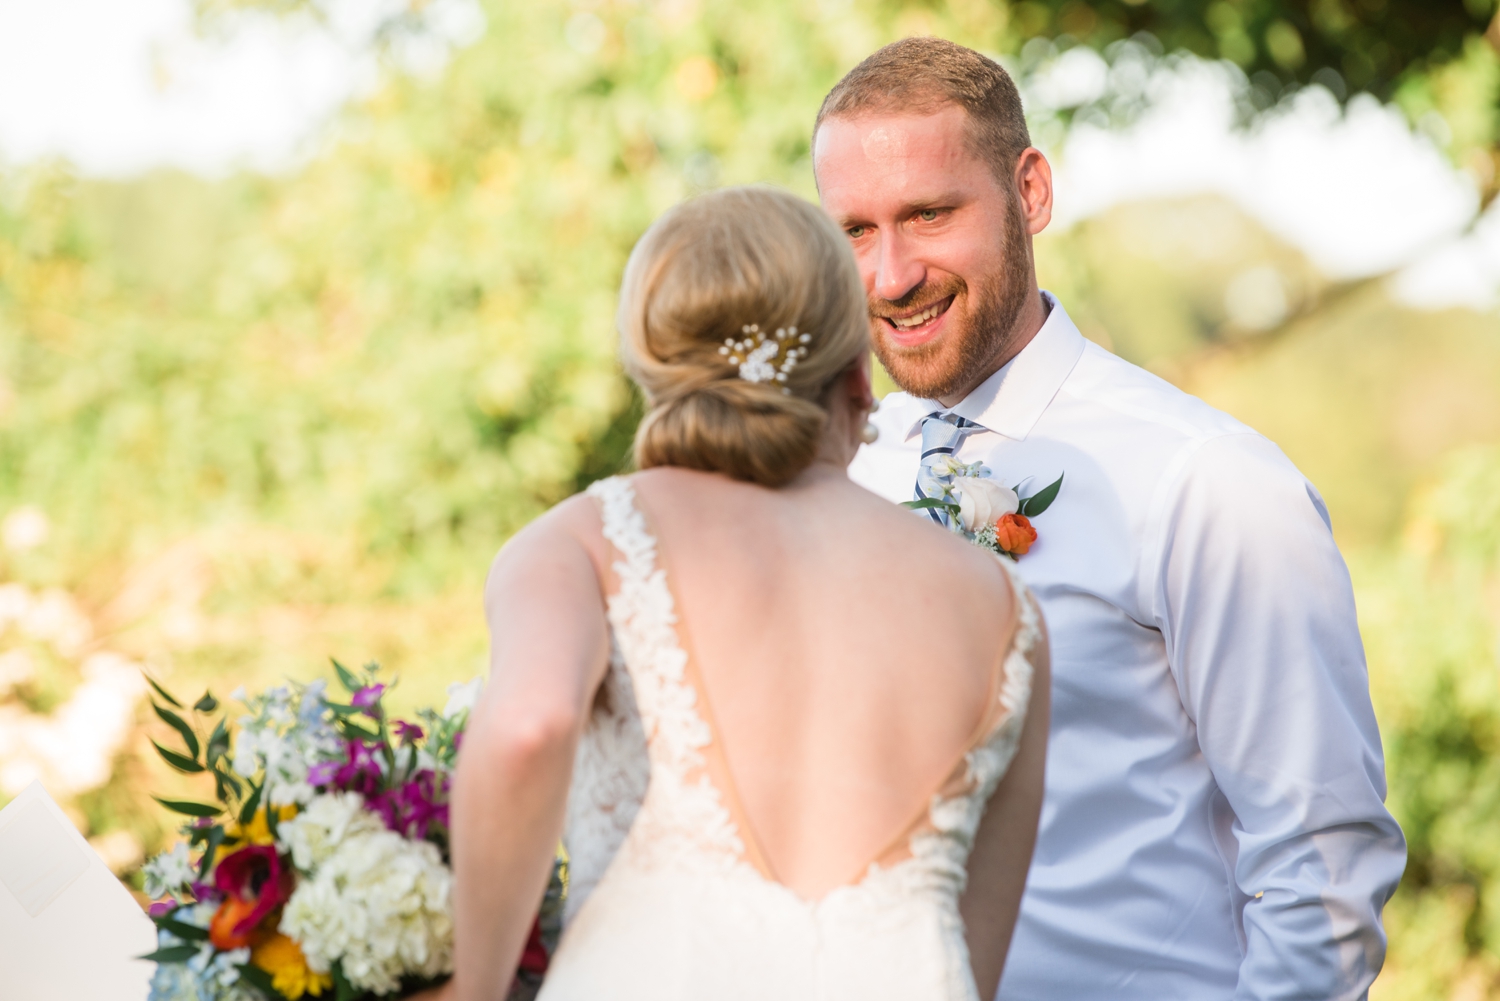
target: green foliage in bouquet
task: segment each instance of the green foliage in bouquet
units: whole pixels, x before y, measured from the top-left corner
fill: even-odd
[[[187,775],[212,774],[217,803],[158,799],[163,806],[190,819],[181,828],[186,841],[148,863],[145,873],[161,947],[144,958],[158,962],[152,1001],[291,1001],[328,994],[336,1001],[409,994],[441,982],[452,969],[451,863],[449,855],[448,792],[478,681],[453,688],[445,711],[419,710],[420,725],[390,717],[382,701],[388,689],[374,664],[357,673],[333,662],[348,702],[330,700],[322,683],[282,687],[241,699],[249,709],[234,732],[209,692],[189,709],[153,679],[153,710],[183,740],[181,751],[152,742],[166,763]],[[536,988],[559,930],[564,871],[557,863],[513,991],[518,998]]]

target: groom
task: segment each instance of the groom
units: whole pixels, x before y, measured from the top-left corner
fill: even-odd
[[[855,480],[896,502],[912,499],[919,466],[942,448],[1028,494],[1064,475],[1057,500],[1033,522],[1038,538],[1017,564],[1040,600],[1051,631],[1054,693],[1046,798],[1034,861],[999,995],[1002,1000],[1361,999],[1380,969],[1386,946],[1379,916],[1404,871],[1404,837],[1384,806],[1383,761],[1348,575],[1319,495],[1275,445],[1240,423],[1083,339],[1058,300],[1037,288],[1031,241],[1051,220],[1050,165],[1030,143],[1018,92],[1003,69],[975,51],[927,37],[891,44],[857,66],[827,95],[814,128],[814,167],[823,205],[852,241],[866,287],[877,354],[900,387],[875,415],[880,437],[850,467]]]

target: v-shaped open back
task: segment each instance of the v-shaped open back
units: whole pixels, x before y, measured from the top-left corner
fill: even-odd
[[[606,602],[612,640],[610,709],[586,734],[570,803],[568,846],[578,870],[569,925],[542,996],[548,999],[629,995],[607,974],[613,962],[638,969],[652,953],[703,955],[687,965],[693,988],[666,992],[683,997],[904,997],[975,998],[957,905],[966,863],[986,803],[1016,752],[1030,690],[1031,666],[1026,656],[1038,637],[1036,608],[1008,566],[1018,613],[1017,633],[991,675],[991,695],[976,734],[939,786],[913,805],[913,818],[875,857],[851,863],[851,879],[811,901],[779,883],[738,795],[699,672],[681,638],[677,607],[652,535],[628,479],[614,478],[594,484],[589,491],[600,503],[604,535],[618,555],[612,566],[618,585]],[[615,742],[637,712],[649,765],[649,780],[637,812],[617,794],[632,785],[631,764],[600,755],[591,740]],[[616,819],[634,814],[623,842],[607,843],[626,825],[598,823],[601,807]]]
[[[757,826],[739,790],[724,733],[717,721],[687,623],[682,620],[660,543],[628,480],[612,480],[594,492],[606,502],[602,510],[605,536],[622,559],[615,565],[620,587],[610,599],[611,611],[620,603],[635,604],[625,594],[639,583],[647,600],[649,623],[635,615],[630,627],[655,639],[646,663],[626,655],[624,660],[637,689],[668,696],[671,711],[662,716],[641,706],[647,725],[648,745],[665,744],[662,763],[678,770],[678,782],[707,799],[716,799],[726,815],[743,857],[765,879],[783,885],[776,864],[757,834]],[[839,874],[825,882],[833,888],[858,883],[872,867],[886,867],[912,856],[912,837],[930,829],[933,803],[961,797],[972,785],[970,757],[1018,709],[1014,694],[1002,692],[1012,643],[998,647],[988,674],[987,695],[976,726],[954,750],[941,773],[911,795],[901,825],[884,833],[875,850],[856,856],[849,852]],[[1017,630],[1034,629],[1034,624],[1017,617]],[[1030,647],[1031,636],[1018,636],[1016,647]],[[1020,595],[1013,578],[1007,573],[1014,596]],[[1020,613],[1028,611],[1018,599],[1013,605]]]

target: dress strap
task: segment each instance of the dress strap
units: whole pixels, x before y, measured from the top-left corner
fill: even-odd
[[[1011,558],[997,554],[996,559],[1009,579],[1017,605],[1018,623],[1016,636],[1013,647],[1028,659],[1040,636],[1039,615],[1035,599]]]
[[[651,577],[656,568],[657,541],[648,528],[644,517],[635,503],[635,492],[629,480],[620,476],[613,476],[594,482],[585,491],[599,502],[603,534],[623,559],[615,562],[614,567],[623,585],[626,580],[642,583]]]

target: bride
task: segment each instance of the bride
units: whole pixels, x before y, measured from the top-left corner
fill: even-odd
[[[485,594],[492,641],[491,683],[471,722],[454,790],[456,974],[441,996],[472,1001],[505,997],[561,837],[572,861],[567,923],[541,992],[542,999],[990,999],[997,988],[1028,868],[1040,808],[1048,706],[1047,644],[1035,604],[1006,562],[852,484],[845,474],[872,410],[865,297],[846,238],[813,205],[771,190],[744,187],[703,196],[671,210],[639,241],[626,270],[619,317],[624,362],[649,403],[634,446],[640,473],[604,481],[557,507],[513,538],[496,559]]]

